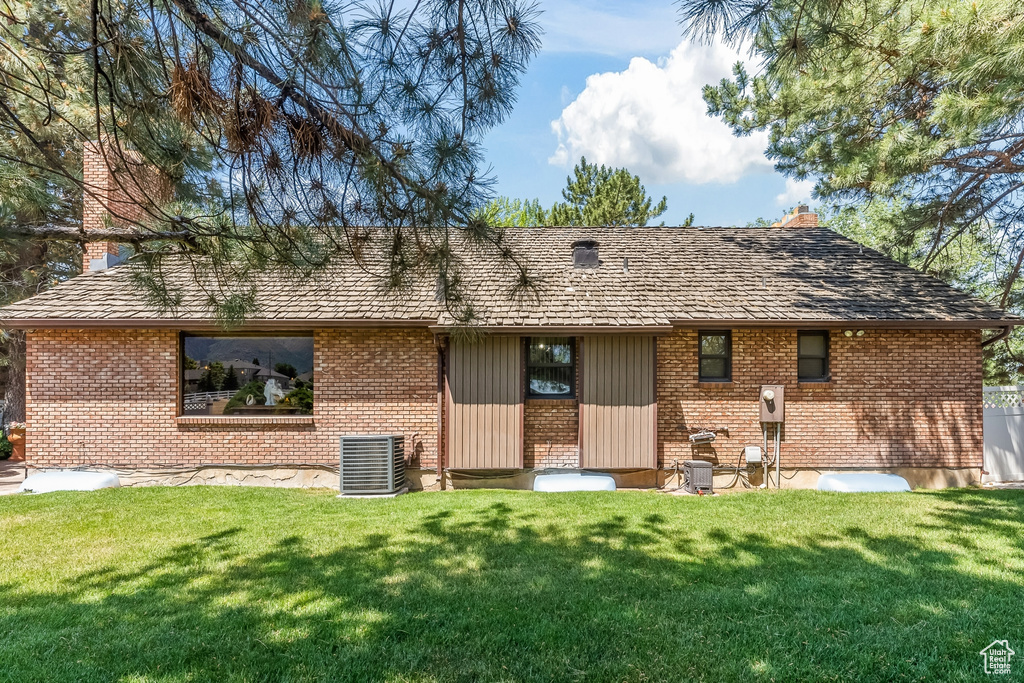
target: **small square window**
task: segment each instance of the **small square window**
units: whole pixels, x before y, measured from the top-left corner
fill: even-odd
[[[701,331],[699,335],[699,382],[726,382],[731,381],[731,331]]]
[[[570,337],[535,337],[527,340],[527,396],[531,398],[573,398],[575,394],[575,348],[574,339]]]
[[[830,380],[829,365],[829,336],[827,331],[809,331],[807,332],[798,332],[798,380],[802,382],[826,382]]]

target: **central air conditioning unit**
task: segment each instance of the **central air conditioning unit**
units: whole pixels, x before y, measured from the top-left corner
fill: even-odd
[[[405,479],[404,436],[398,435],[352,435],[340,437],[340,492],[342,496],[363,495],[397,494],[407,490]]]

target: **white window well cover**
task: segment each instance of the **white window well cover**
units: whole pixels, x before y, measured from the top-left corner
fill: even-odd
[[[852,473],[827,473],[820,475],[817,487],[818,491],[849,492],[906,492],[911,491],[911,487],[903,477],[893,474],[860,472]]]
[[[616,485],[613,477],[605,473],[571,472],[570,473],[540,474],[535,477],[533,490],[543,492],[597,491],[616,491]]]
[[[19,492],[45,493],[59,491],[91,491],[106,488],[113,488],[120,487],[119,479],[116,474],[109,472],[71,471],[50,471],[31,475],[24,480],[19,488]]]

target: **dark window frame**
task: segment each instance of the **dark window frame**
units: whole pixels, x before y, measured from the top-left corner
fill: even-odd
[[[529,400],[575,400],[577,396],[577,364],[578,358],[576,337],[524,337],[524,343],[525,361],[524,365],[525,379],[525,398]],[[570,385],[571,389],[570,393],[558,395],[532,393],[530,386],[530,372],[532,368],[562,368],[564,367],[570,368],[571,381]],[[570,363],[531,363],[531,348],[533,340],[538,338],[552,339],[567,338],[570,349]]]
[[[732,381],[732,349],[731,330],[698,330],[698,378],[699,382],[708,383],[728,383]],[[706,377],[702,374],[703,362],[704,359],[724,359],[725,363],[725,377]],[[726,350],[725,354],[705,354],[703,350],[703,338],[711,336],[724,336],[726,341]]]
[[[185,375],[185,340],[190,337],[213,338],[217,337],[228,338],[268,338],[301,337],[313,339],[313,367],[315,371],[317,351],[314,330],[271,330],[227,332],[215,331],[191,331],[181,330],[178,335],[177,382],[177,417],[196,417],[185,413],[185,388],[186,384]],[[271,420],[280,417],[280,415],[245,415],[244,419]],[[300,414],[299,417],[313,417],[309,414]],[[233,416],[213,416],[220,418],[230,418]],[[314,407],[316,403],[314,391]]]
[[[803,383],[827,383],[831,381],[830,353],[830,333],[826,330],[802,330],[797,332],[797,370],[798,382]],[[811,355],[801,353],[800,346],[800,340],[805,337],[822,337],[824,342],[824,355]],[[800,375],[800,361],[805,358],[823,361],[823,375],[814,377],[805,377]]]

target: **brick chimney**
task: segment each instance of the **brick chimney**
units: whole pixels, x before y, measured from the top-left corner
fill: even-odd
[[[799,205],[792,212],[786,215],[779,221],[772,224],[772,227],[797,228],[814,228],[819,227],[818,215],[810,211],[808,205]]]
[[[144,222],[149,216],[147,206],[170,199],[170,184],[152,168],[143,163],[136,152],[117,154],[112,146],[113,140],[102,143],[94,141],[85,141],[83,153],[83,177],[85,188],[83,203],[83,230],[87,233],[92,230],[103,230],[109,226],[130,228],[134,222]],[[87,242],[83,254],[83,272],[107,269],[119,263],[125,258],[120,244],[112,241]]]

